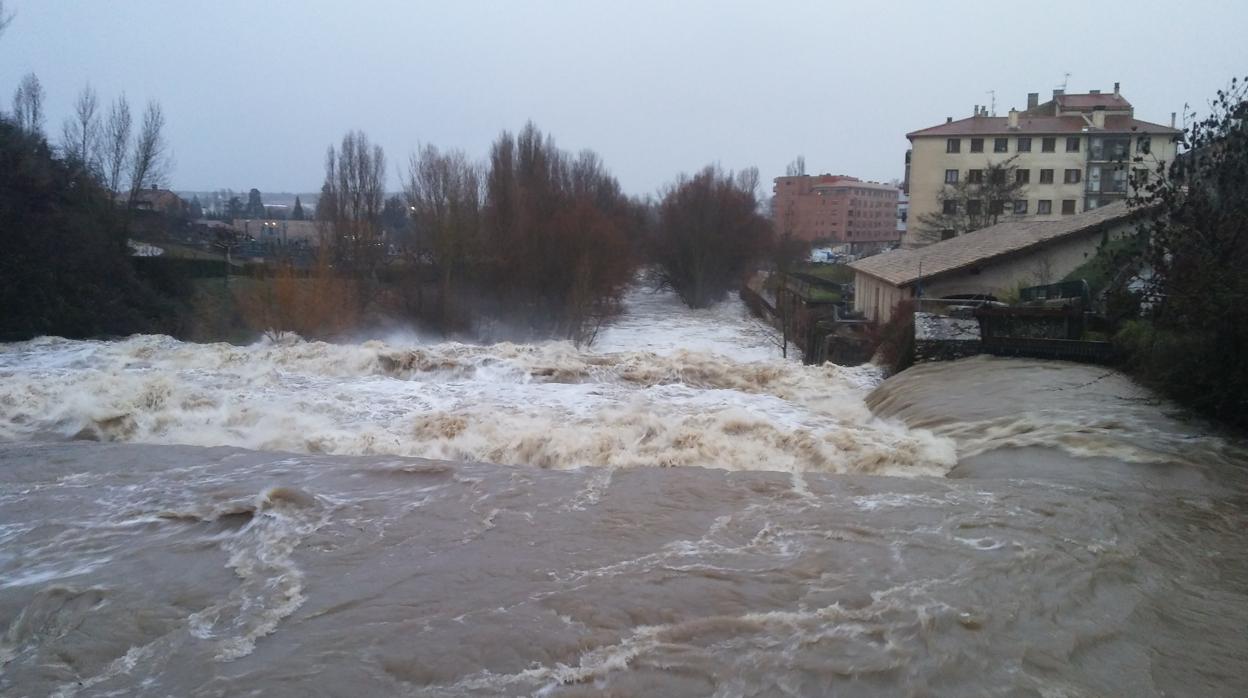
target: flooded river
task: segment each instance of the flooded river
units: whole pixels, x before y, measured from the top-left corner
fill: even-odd
[[[1241,696],[1248,685],[1248,456],[1241,442],[1211,432],[1117,373],[1075,364],[984,358],[920,367],[883,381],[874,368],[805,367],[781,358],[770,337],[733,302],[700,313],[682,309],[669,294],[630,294],[627,313],[588,351],[560,343],[508,345],[421,344],[398,338],[339,345],[295,341],[248,346],[184,344],[161,336],[92,343],[45,338],[0,349],[0,695],[808,696],[812,695]]]

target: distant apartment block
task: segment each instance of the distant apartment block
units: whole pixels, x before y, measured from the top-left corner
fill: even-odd
[[[776,231],[804,241],[835,243],[849,243],[854,251],[880,247],[900,240],[897,218],[899,190],[895,186],[860,180],[849,176],[824,174],[777,177],[774,181],[772,208]]]
[[[1038,93],[1029,93],[1026,111],[1011,110],[1004,117],[988,116],[987,109],[976,106],[972,116],[906,134],[912,145],[907,160],[909,203],[907,246],[911,246],[925,216],[942,212],[957,214],[953,207],[998,207],[1011,216],[1057,218],[1126,198],[1132,177],[1150,177],[1160,161],[1173,162],[1177,147],[1173,113],[1170,127],[1136,119],[1132,105],[1121,94],[1117,82],[1112,93],[1065,94],[1063,90],[1054,90],[1051,100],[1041,104]],[[990,164],[998,164],[1012,157],[1016,180],[1024,183],[1015,200],[1004,202],[942,200],[941,193],[946,187],[981,176]]]

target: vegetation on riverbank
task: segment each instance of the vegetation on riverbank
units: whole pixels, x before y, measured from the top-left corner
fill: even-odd
[[[427,147],[412,156],[401,196],[385,197],[385,155],[360,132],[349,133],[329,155],[317,215],[322,245],[309,255],[226,266],[223,252],[244,243],[224,227],[213,251],[162,243],[160,257],[134,257],[131,242],[164,214],[134,208],[134,196],[115,193],[101,167],[79,162],[68,148],[51,146],[32,118],[25,125],[0,115],[0,229],[7,254],[0,262],[6,284],[0,292],[0,339],[18,340],[46,334],[78,338],[160,332],[198,341],[237,340],[291,332],[310,338],[338,338],[382,327],[409,326],[423,332],[485,340],[560,338],[586,344],[618,309],[621,294],[643,265],[653,265],[661,282],[676,289],[690,306],[701,307],[719,299],[770,253],[771,229],[758,211],[757,174],[752,170],[734,177],[711,168],[673,184],[660,203],[629,198],[592,151],[570,155],[530,123],[517,136],[504,132],[494,143],[488,163],[474,163],[461,153]],[[384,219],[395,208],[401,210],[398,227]],[[160,225],[187,225],[183,218]]]
[[[41,134],[20,127],[17,122],[0,117],[0,228],[4,251],[0,261],[0,340],[22,339],[40,335],[75,337],[122,335],[137,332],[176,332],[187,308],[180,279],[159,277],[141,278],[129,261],[126,212],[116,205],[112,194],[89,169],[73,158],[58,158]]]
[[[1197,411],[1238,427],[1248,427],[1248,362],[1241,360],[1248,348],[1248,220],[1248,82],[1234,79],[1228,89],[1217,92],[1209,115],[1200,119],[1191,118],[1183,134],[1184,153],[1174,162],[1154,164],[1148,182],[1141,182],[1132,204],[1146,208],[1149,218],[1139,227],[1140,266],[1150,274],[1135,298],[1139,305],[1139,319],[1126,323],[1115,339],[1129,357],[1129,368],[1144,382]]]

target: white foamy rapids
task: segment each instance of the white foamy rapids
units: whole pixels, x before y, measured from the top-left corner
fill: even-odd
[[[162,336],[138,336],[113,343],[46,338],[0,347],[0,438],[15,440],[54,436],[149,443],[240,446],[253,449],[342,454],[388,454],[561,468],[584,466],[697,466],[744,470],[863,472],[900,475],[942,474],[955,464],[953,441],[873,416],[862,398],[881,379],[875,368],[809,367],[780,359],[768,336],[735,301],[707,311],[687,311],[670,295],[636,291],[628,298],[626,315],[604,332],[594,350],[581,351],[567,343],[474,345],[371,341],[350,345],[297,341],[246,346],[189,344]]]

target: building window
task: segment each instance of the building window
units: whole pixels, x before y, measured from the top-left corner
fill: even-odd
[[[989,203],[989,213],[992,215],[1000,215],[1004,213],[1006,201],[1002,200],[991,200]]]
[[[1030,137],[1017,137],[1017,152],[1031,152],[1032,140]]]
[[[978,215],[982,213],[982,201],[975,199],[971,199],[966,201],[966,211],[968,215]]]
[[[970,142],[970,152],[974,153],[978,153],[983,152],[984,142],[984,138],[972,138]]]
[[[1016,182],[1020,184],[1028,184],[1030,181],[1030,169],[1017,169],[1015,172],[1016,178]]]
[[[1080,148],[1080,137],[1068,137],[1066,140],[1066,152],[1079,152]]]
[[[1139,136],[1137,139],[1137,154],[1147,154],[1151,153],[1151,137],[1147,136]]]
[[[1150,174],[1148,168],[1136,168],[1133,172],[1133,178],[1132,182],[1134,187],[1141,188],[1143,187],[1148,183]]]
[[[1055,152],[1056,142],[1056,137],[1046,137],[1042,139],[1042,152],[1050,153]]]
[[[1127,192],[1127,186],[1128,176],[1125,166],[1118,166],[1114,168],[1112,176],[1113,184],[1112,192]]]
[[[1051,200],[1038,200],[1036,212],[1039,215],[1047,215],[1052,213],[1052,204]]]
[[[960,139],[955,138],[947,139],[946,150],[947,153],[960,153]]]
[[[994,138],[994,153],[1003,153],[1008,152],[1008,138]]]
[[[1086,199],[1085,206],[1085,210],[1091,210],[1095,209],[1099,207],[1099,199],[1095,197],[1090,197]]]
[[[1039,182],[1042,184],[1052,184],[1054,181],[1054,169],[1041,169]]]
[[[1081,180],[1081,170],[1077,169],[1066,169],[1064,172],[1064,184],[1078,184]]]
[[[991,184],[1004,184],[1006,177],[1006,171],[1000,167],[989,171]]]
[[[1021,199],[1013,201],[1013,210],[1014,214],[1019,215],[1026,214],[1028,207],[1028,201],[1025,199]]]
[[[1076,213],[1076,199],[1066,199],[1062,201],[1062,214],[1067,215]]]
[[[967,182],[973,184],[980,184],[983,180],[983,170],[977,169],[972,169],[968,171],[968,177]]]

